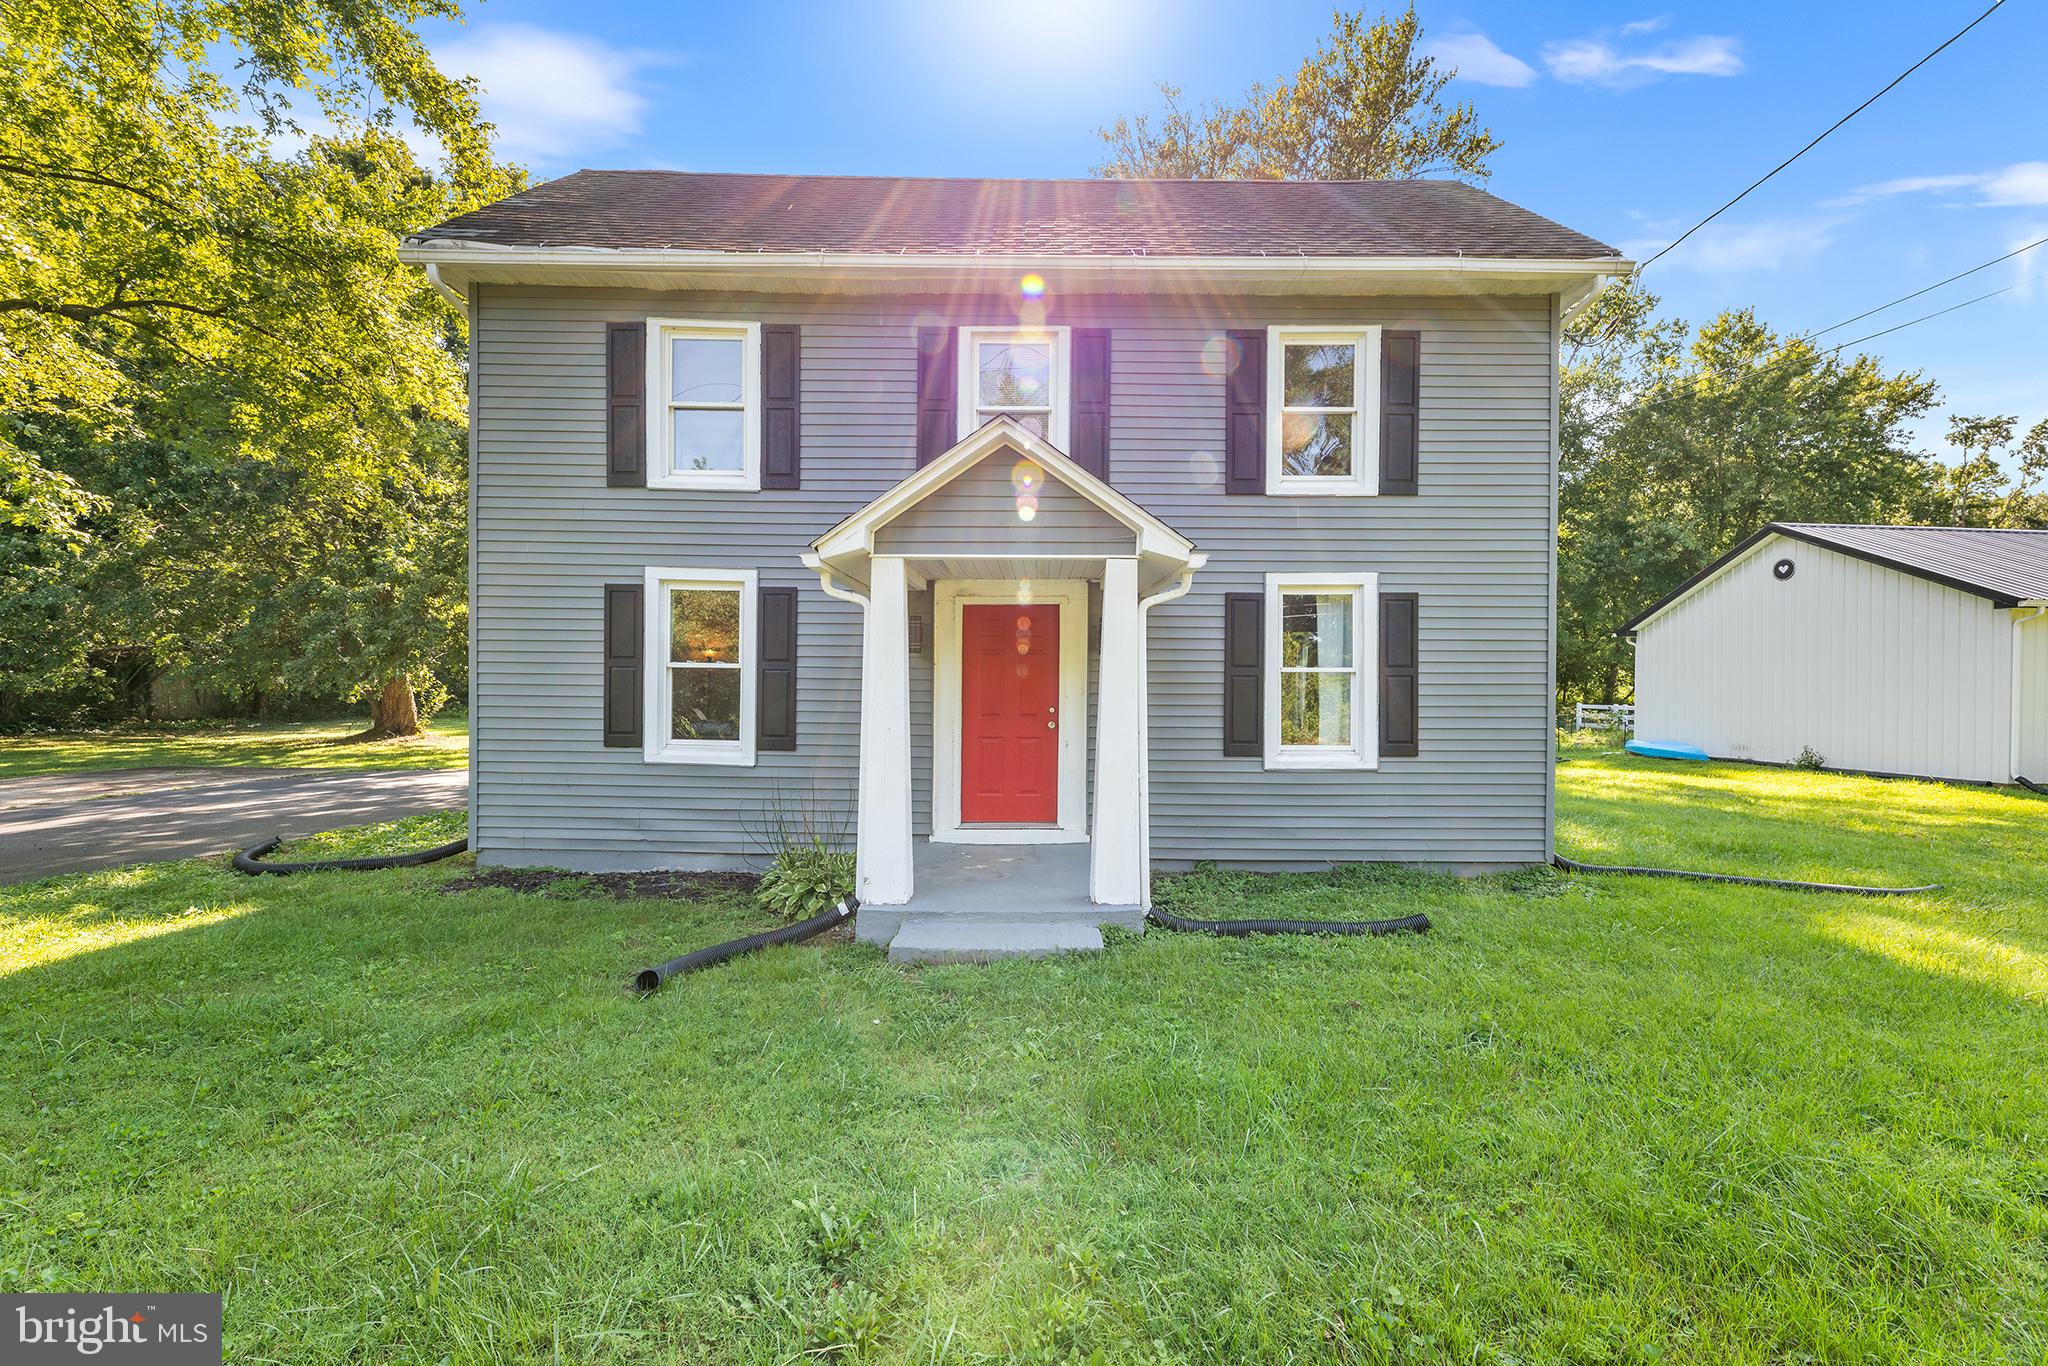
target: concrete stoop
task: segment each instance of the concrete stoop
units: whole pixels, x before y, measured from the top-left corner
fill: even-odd
[[[1060,953],[1101,951],[1105,944],[1098,925],[1068,918],[1008,918],[986,914],[913,914],[906,915],[889,944],[888,957],[891,962],[914,964],[979,963],[1017,957],[1038,958]]]

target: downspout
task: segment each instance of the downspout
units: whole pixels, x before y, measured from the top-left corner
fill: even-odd
[[[1149,596],[1141,597],[1138,604],[1138,677],[1139,743],[1138,750],[1140,817],[1139,868],[1147,889],[1146,902],[1149,908],[1151,842],[1149,763],[1149,612],[1152,607],[1178,599],[1190,591],[1194,574],[1207,563],[1207,554],[1195,551],[1189,558],[1174,584]]]
[[[467,307],[469,302],[465,294],[459,292],[443,280],[438,263],[428,263],[425,267],[425,275],[429,284],[444,300],[458,307]]]
[[[2021,601],[2019,608],[2032,610],[2026,615],[2013,617],[2010,695],[2009,750],[2009,775],[2014,782],[2026,782],[2020,773],[2023,669],[2022,665],[2023,629],[2027,623],[2038,620],[2048,612],[2048,600]]]

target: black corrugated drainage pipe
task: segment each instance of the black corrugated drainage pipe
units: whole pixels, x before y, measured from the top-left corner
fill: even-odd
[[[634,988],[644,995],[654,992],[671,977],[704,968],[759,949],[809,939],[853,918],[860,904],[857,896],[849,895],[825,911],[807,920],[695,951],[638,972],[634,979]]]
[[[2039,795],[2048,796],[2048,788],[2034,782],[2025,777],[2016,775],[2015,780],[2017,784],[2029,791]]]
[[[351,870],[372,870],[419,865],[451,857],[467,850],[469,841],[465,838],[428,849],[388,856],[273,863],[263,861],[263,857],[281,844],[283,836],[276,836],[252,845],[235,856],[232,867],[244,874],[273,874],[282,875],[305,872]]]
[[[1147,910],[1147,920],[1165,929],[1239,937],[1262,934],[1356,935],[1382,936],[1405,932],[1422,933],[1432,928],[1427,915],[1419,914],[1391,919],[1359,922],[1302,921],[1267,919],[1212,921],[1186,919],[1155,908]]]
[[[1554,854],[1555,865],[1568,871],[1582,873],[1616,874],[1686,879],[1817,892],[1873,896],[1922,894],[1941,890],[1942,884],[1905,887],[1890,887],[1796,881],[1727,874],[1647,867],[1591,864],[1581,862]]]

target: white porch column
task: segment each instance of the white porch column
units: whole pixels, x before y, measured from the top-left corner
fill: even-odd
[[[1142,767],[1146,745],[1140,691],[1143,685],[1141,623],[1135,558],[1111,558],[1104,561],[1102,623],[1096,725],[1096,756],[1090,899],[1100,905],[1143,905],[1147,899],[1144,841],[1145,808]]]
[[[873,556],[869,604],[864,614],[857,836],[857,890],[863,903],[894,905],[909,902],[913,887],[907,571],[901,556]]]

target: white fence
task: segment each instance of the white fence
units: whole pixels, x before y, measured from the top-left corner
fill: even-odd
[[[1583,730],[1590,728],[1618,726],[1629,733],[1633,733],[1635,708],[1633,704],[1595,704],[1577,703],[1575,707],[1574,729]]]

